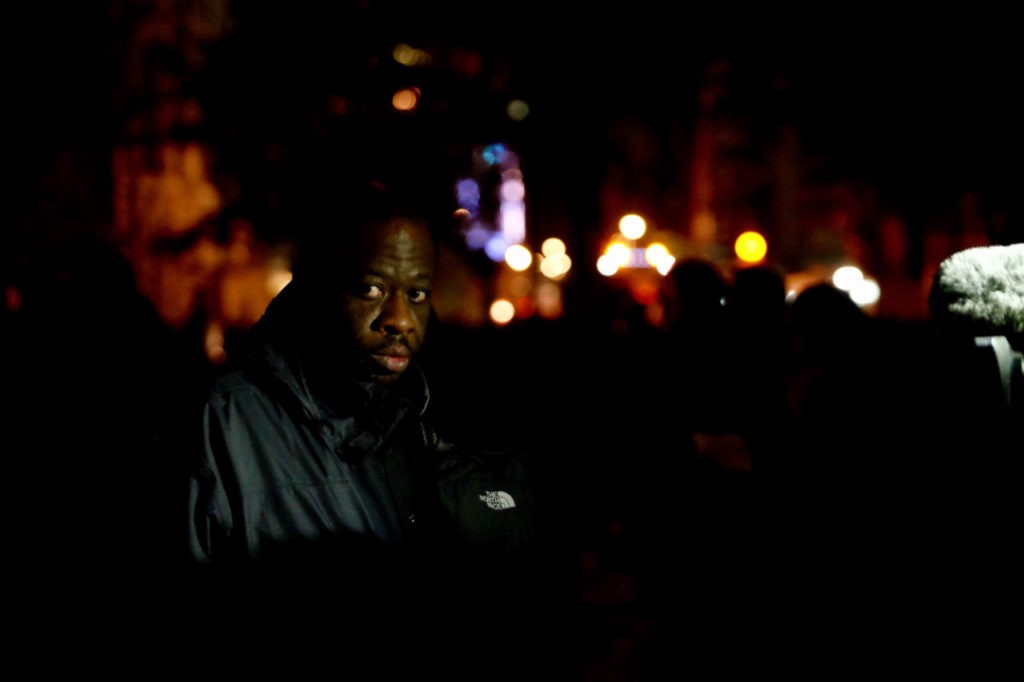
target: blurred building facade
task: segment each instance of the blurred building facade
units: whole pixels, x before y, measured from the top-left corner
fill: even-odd
[[[603,242],[623,213],[640,212],[656,229],[677,235],[682,256],[708,256],[729,271],[738,265],[730,248],[738,233],[752,228],[767,236],[770,262],[809,281],[849,262],[878,277],[882,292],[877,314],[903,318],[922,317],[931,270],[952,251],[998,239],[998,215],[985,211],[984,198],[967,186],[921,211],[892,201],[863,173],[849,172],[809,141],[793,102],[801,97],[784,65],[752,69],[750,62],[708,52],[677,73],[673,92],[655,111],[583,106],[578,97],[597,77],[567,93],[539,73],[568,67],[528,53],[531,45],[464,31],[431,32],[417,20],[362,3],[286,15],[231,2],[160,3],[121,0],[76,6],[70,17],[35,16],[33,33],[57,58],[30,51],[23,56],[38,68],[19,77],[26,100],[39,94],[20,122],[28,138],[11,144],[8,173],[11,254],[22,253],[80,230],[98,235],[129,257],[140,289],[174,328],[199,322],[215,330],[250,325],[287,279],[290,241],[303,188],[333,155],[344,155],[367,134],[384,162],[427,168],[439,158],[435,181],[469,176],[479,148],[501,142],[519,155],[525,192],[526,244],[535,252],[550,235],[564,241],[575,267],[563,283],[565,305],[603,305],[614,286],[593,267]],[[461,324],[488,324],[485,307],[507,271],[467,249],[451,256],[452,280],[439,302]],[[550,58],[578,56],[565,47]],[[590,92],[611,99],[616,92]]]

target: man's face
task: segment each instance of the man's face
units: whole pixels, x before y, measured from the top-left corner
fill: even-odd
[[[322,330],[324,337],[317,341],[330,367],[356,379],[387,383],[397,381],[422,346],[431,312],[431,297],[435,268],[435,247],[428,227],[404,218],[396,218],[387,223],[362,229],[357,237],[342,269],[347,274],[327,296],[329,310],[323,311],[328,324]]]

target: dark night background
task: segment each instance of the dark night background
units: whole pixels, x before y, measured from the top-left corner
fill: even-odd
[[[320,174],[348,156],[425,179],[425,189],[443,191],[478,144],[503,139],[519,152],[538,224],[551,220],[579,250],[577,288],[563,324],[452,333],[456,350],[524,392],[533,431],[549,447],[567,499],[567,553],[580,602],[568,648],[580,652],[581,682],[631,680],[916,679],[955,669],[972,680],[1008,666],[1019,592],[1008,551],[1019,466],[994,441],[974,436],[990,418],[978,404],[967,415],[947,403],[927,320],[872,319],[824,297],[788,311],[784,341],[812,345],[831,378],[809,402],[815,419],[789,443],[798,453],[764,477],[677,456],[680,404],[700,408],[708,397],[674,374],[688,359],[653,329],[604,325],[630,318],[585,262],[609,220],[600,197],[613,168],[630,168],[629,131],[646,131],[655,142],[649,165],[626,174],[626,187],[656,199],[690,186],[687,167],[703,97],[713,93],[720,136],[740,135],[736,165],[753,166],[786,130],[797,131],[800,175],[807,187],[868,187],[878,214],[900,214],[917,249],[904,264],[910,279],[928,274],[924,246],[931,231],[955,234],[965,196],[974,199],[990,243],[1024,242],[1019,195],[1024,176],[1019,22],[1010,11],[980,4],[902,9],[894,3],[791,6],[638,2],[565,6],[549,2],[150,2],[89,1],[21,4],[5,10],[3,71],[2,225],[4,426],[15,578],[17,641],[42,646],[35,665],[58,665],[52,647],[82,641],[78,660],[100,672],[131,658],[135,619],[147,617],[144,522],[132,514],[154,483],[136,459],[157,425],[209,371],[191,327],[167,325],[142,291],[155,291],[135,255],[146,216],[120,214],[115,149],[142,149],[138,169],[156,169],[161,146],[198,142],[210,150],[209,173],[224,199],[224,213],[202,228],[140,243],[185,252],[204,228],[223,241],[224,216],[247,216],[259,242],[287,241]],[[747,358],[767,382],[794,368],[769,353],[775,327],[729,337],[706,336],[699,347],[715,360]],[[387,59],[399,41],[446,57],[415,73],[425,90],[417,116],[396,116],[386,101],[410,76]],[[510,96],[528,101],[530,117],[514,124],[503,113]],[[528,393],[548,371],[561,373],[560,393]],[[624,361],[610,385],[595,380],[611,358]],[[755,187],[747,198],[760,210],[771,202]],[[736,368],[707,360],[705,371]]]
[[[728,62],[734,84],[726,105],[729,115],[745,121],[754,136],[776,134],[780,121],[797,127],[810,174],[867,181],[877,187],[885,204],[910,212],[946,210],[965,192],[978,192],[993,209],[1015,209],[1012,196],[1020,181],[1021,115],[1017,37],[1010,14],[983,5],[919,12],[883,5],[843,5],[809,11],[790,7],[698,6],[643,2],[563,10],[532,0],[506,6],[468,2],[424,3],[228,3],[233,29],[206,48],[203,72],[187,80],[184,90],[202,99],[206,118],[186,133],[212,143],[225,173],[250,174],[244,192],[266,191],[258,183],[280,181],[285,192],[294,172],[285,159],[267,159],[263,147],[279,141],[297,166],[345,131],[322,119],[322,98],[331,91],[369,97],[400,78],[380,60],[396,42],[479,50],[489,76],[501,70],[501,94],[484,78],[462,82],[439,66],[429,76],[448,100],[415,130],[440,138],[454,151],[481,138],[502,137],[519,146],[538,193],[558,193],[585,212],[611,150],[605,132],[608,121],[625,117],[657,130],[694,121],[699,80],[716,61]],[[122,79],[128,26],[148,8],[145,2],[70,2],[18,7],[5,24],[6,80],[5,191],[9,215],[19,215],[31,202],[46,203],[48,160],[57,149],[74,149],[79,158],[101,153],[122,136],[126,112],[147,103],[125,101]],[[501,114],[502,97],[521,96],[531,104],[531,117],[514,131]],[[150,72],[189,69],[172,50],[152,51]],[[71,193],[70,202],[90,200]]]

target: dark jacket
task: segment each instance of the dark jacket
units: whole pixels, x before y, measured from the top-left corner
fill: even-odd
[[[415,524],[413,472],[426,455],[421,419],[430,397],[421,375],[412,389],[401,394],[354,382],[345,391],[351,405],[348,414],[335,414],[308,392],[299,363],[280,354],[275,346],[261,341],[242,361],[242,367],[215,381],[203,412],[203,450],[190,484],[190,544],[193,557],[203,562],[221,558],[250,559],[297,544],[312,544],[349,534],[386,544],[410,542]]]
[[[193,557],[203,563],[225,554],[232,559],[257,559],[267,552],[355,536],[371,544],[402,545],[423,540],[463,542],[467,549],[500,551],[506,555],[530,548],[534,505],[527,479],[526,444],[490,433],[488,441],[459,442],[459,434],[439,434],[429,415],[431,396],[426,377],[415,364],[396,388],[352,381],[344,390],[344,408],[329,408],[310,392],[292,335],[298,324],[293,296],[287,291],[273,302],[253,331],[235,369],[214,381],[202,411],[202,452],[190,479],[190,546]]]
[[[201,409],[201,440],[188,480],[188,549],[199,584],[192,590],[204,616],[198,639],[208,641],[225,636],[225,627],[244,641],[291,660],[298,649],[307,662],[343,649],[347,657],[418,670],[433,664],[453,673],[438,642],[453,638],[474,650],[472,659],[483,664],[505,646],[526,661],[512,634],[525,619],[541,616],[527,606],[543,567],[537,552],[537,498],[530,479],[529,450],[523,441],[475,428],[473,438],[461,439],[457,429],[441,433],[432,420],[431,393],[425,373],[414,365],[394,388],[354,382],[345,388],[345,412],[327,407],[309,391],[293,336],[297,303],[287,290],[274,301],[236,354],[235,367],[215,380]],[[450,415],[440,422],[458,424]]]

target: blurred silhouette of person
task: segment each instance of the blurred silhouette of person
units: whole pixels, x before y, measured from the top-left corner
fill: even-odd
[[[766,587],[775,584],[774,592],[762,590],[769,613],[785,607],[790,613],[787,630],[773,632],[774,654],[794,655],[801,663],[803,674],[818,676],[816,669],[842,661],[843,674],[861,675],[885,665],[900,677],[922,663],[911,645],[921,630],[909,598],[921,577],[913,557],[921,530],[919,482],[913,477],[913,461],[923,444],[919,423],[911,416],[922,395],[916,382],[923,349],[914,347],[915,331],[871,317],[845,291],[826,281],[803,288],[791,305],[789,321],[788,410],[786,443],[769,491],[774,502],[769,504],[762,542],[776,555]]]
[[[143,575],[153,556],[148,516],[141,512],[151,492],[152,472],[144,455],[157,433],[162,415],[203,377],[205,366],[137,288],[131,264],[115,246],[96,236],[80,233],[19,249],[19,263],[8,284],[9,301],[16,301],[9,318],[12,334],[5,336],[5,362],[17,371],[6,372],[4,415],[9,451],[19,485],[9,498],[34,508],[31,520],[19,529],[25,590],[19,592],[24,618],[19,633],[34,645],[53,646],[57,642],[77,660],[97,642],[116,641],[133,628],[148,587]]]
[[[431,360],[426,332],[435,322],[431,296],[444,219],[392,186],[347,175],[324,201],[298,246],[293,279],[270,303],[184,424],[159,448],[169,467],[187,465],[188,497],[177,518],[192,598],[183,612],[197,647],[220,663],[258,669],[275,662],[292,671],[338,664],[346,673],[390,679],[393,675],[434,673],[448,679],[521,679],[545,658],[555,667],[558,652],[544,646],[557,620],[547,606],[540,519],[543,496],[533,476],[531,446],[516,428],[492,416],[485,401],[444,391],[460,383],[442,375],[451,367]]]
[[[737,354],[731,361],[742,369],[737,374],[738,383],[734,388],[740,398],[741,430],[750,458],[751,473],[760,477],[772,476],[781,445],[787,416],[786,391],[786,372],[788,352],[787,336],[789,317],[785,283],[782,273],[770,265],[756,265],[738,269],[733,276],[730,320],[737,347]]]
[[[643,467],[637,478],[634,508],[623,531],[633,547],[639,609],[651,619],[645,674],[652,679],[741,679],[749,662],[746,645],[749,605],[746,584],[750,582],[749,455],[743,435],[743,399],[737,383],[744,370],[731,307],[733,285],[714,261],[695,257],[680,260],[665,279],[665,313],[659,335],[642,343],[636,355],[652,364],[643,376],[649,400],[637,401],[645,418],[625,446],[633,468]]]
[[[829,283],[818,283],[803,289],[792,304],[789,332],[788,403],[791,454],[793,459],[789,464],[790,481],[809,492],[820,491],[826,503],[833,494],[864,484],[859,474],[872,467],[878,448],[873,443],[874,407],[879,351],[874,321],[842,290]]]
[[[844,513],[848,510],[839,500],[844,491],[856,488],[859,468],[873,455],[874,448],[864,448],[871,440],[871,419],[866,417],[870,410],[864,401],[870,384],[871,357],[869,343],[869,319],[847,293],[829,283],[817,283],[802,289],[792,304],[789,331],[789,353],[787,369],[787,411],[786,460],[779,463],[783,470],[777,480],[780,486],[780,499],[792,506],[791,511],[801,516],[805,505],[812,505],[821,512],[811,523],[831,523],[836,520],[828,511]]]
[[[670,296],[666,306],[664,327],[677,380],[685,387],[677,397],[677,407],[682,418],[688,420],[695,432],[711,434],[735,431],[736,398],[730,378],[738,371],[734,361],[736,344],[731,332],[729,300],[732,295],[731,285],[715,263],[706,259],[693,257],[681,261],[669,272]]]

